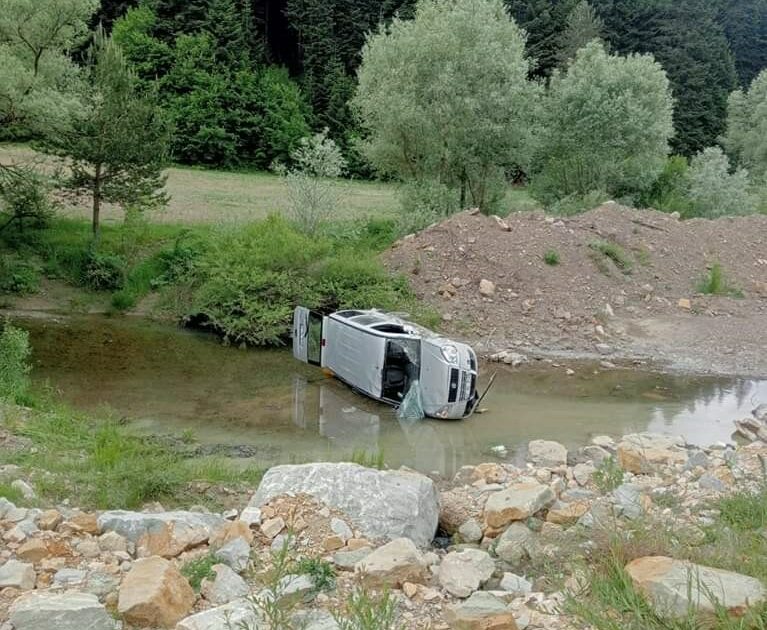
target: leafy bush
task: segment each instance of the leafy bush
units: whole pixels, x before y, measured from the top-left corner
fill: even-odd
[[[292,167],[288,168],[280,164],[276,169],[286,182],[289,202],[289,215],[302,232],[309,234],[316,232],[319,227],[330,218],[340,202],[337,183],[333,180],[341,176],[347,166],[340,150],[333,140],[327,137],[328,129],[320,133],[301,139],[298,147],[291,153]]]
[[[650,190],[640,197],[640,204],[644,207],[652,207],[663,212],[678,212],[683,216],[690,215],[691,203],[687,193],[688,160],[683,156],[672,156],[667,159],[664,168]]]
[[[122,288],[125,280],[126,263],[120,256],[92,251],[85,257],[82,265],[81,278],[82,284],[96,291],[114,291]]]
[[[358,587],[352,593],[346,603],[345,610],[336,612],[334,616],[340,630],[398,630],[402,627],[398,621],[397,604],[393,596],[387,590],[380,594],[375,594],[362,587]]]
[[[600,42],[591,42],[580,50],[564,72],[555,72],[551,80],[542,115],[543,131],[533,168],[532,191],[545,204],[573,195],[582,195],[594,190],[604,190],[616,197],[648,190],[661,171],[668,152],[669,140],[673,134],[672,112],[673,102],[669,82],[662,67],[649,55],[618,56],[607,53]]]
[[[728,153],[740,167],[747,168],[752,175],[759,179],[767,177],[767,110],[764,105],[767,98],[767,70],[762,70],[746,91],[737,90],[730,95],[728,105],[727,129],[723,142]]]
[[[738,297],[742,297],[742,292],[737,288],[731,285],[727,279],[720,263],[714,263],[700,282],[697,287],[698,292],[703,294]]]
[[[712,218],[725,215],[742,215],[756,212],[758,201],[750,189],[749,173],[744,169],[738,169],[731,174],[729,160],[719,147],[709,147],[693,157],[687,175],[687,192],[692,208],[690,215]]]
[[[27,260],[22,259],[18,257],[6,254],[0,254],[0,293],[27,294],[34,293],[39,289],[40,275],[40,270],[37,265]]]
[[[332,590],[335,585],[336,574],[333,565],[326,561],[319,558],[311,558],[307,557],[299,560],[296,566],[296,573],[308,575],[312,580],[314,587],[317,591],[323,591]]]
[[[400,193],[401,205],[401,212],[398,223],[398,229],[401,234],[409,234],[420,231],[426,227],[447,217],[460,210],[458,194],[455,190],[437,181],[429,179],[423,179],[404,184]]]
[[[0,400],[14,403],[25,395],[29,385],[29,374],[30,370],[29,359],[31,351],[29,343],[29,336],[27,332],[12,325],[7,321],[1,324],[0,337]]]
[[[624,473],[613,456],[609,456],[602,460],[592,476],[592,479],[599,490],[604,494],[613,491],[623,483]]]
[[[7,215],[7,222],[13,225],[15,229],[23,231],[25,227],[40,229],[47,227],[53,214],[54,209],[49,197],[50,189],[50,182],[39,173],[28,168],[9,171],[0,180],[0,209]]]
[[[543,259],[545,263],[550,266],[557,266],[560,262],[560,257],[558,252],[554,249],[550,249],[544,254]]]
[[[575,193],[568,195],[549,204],[547,207],[548,212],[552,214],[564,216],[570,216],[596,208],[611,197],[603,191],[595,190],[583,194]]]

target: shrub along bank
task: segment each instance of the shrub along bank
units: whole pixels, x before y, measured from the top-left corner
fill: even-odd
[[[285,219],[273,216],[246,226],[228,227],[155,225],[139,220],[128,220],[123,226],[106,226],[97,246],[92,243],[85,221],[57,219],[47,229],[4,234],[0,249],[15,250],[20,261],[36,260],[21,270],[11,264],[0,268],[0,287],[36,287],[40,276],[58,278],[94,292],[111,293],[114,311],[130,310],[151,291],[160,293],[160,311],[186,324],[207,328],[233,343],[253,345],[280,345],[287,340],[294,306],[301,304],[320,311],[348,307],[371,307],[405,310],[428,325],[435,321],[418,305],[404,278],[387,274],[376,256],[398,236],[394,221],[376,220],[329,225],[320,234],[304,235]],[[17,283],[22,270],[25,282]]]

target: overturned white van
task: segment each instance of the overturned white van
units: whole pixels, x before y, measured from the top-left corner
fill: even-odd
[[[292,335],[294,356],[299,360],[328,369],[333,375],[367,396],[390,405],[399,407],[414,384],[419,388],[420,403],[426,416],[442,419],[461,419],[472,414],[477,404],[477,383],[478,365],[476,355],[469,345],[444,338],[429,330],[391,315],[375,310],[345,310],[323,315],[298,306],[295,310]]]

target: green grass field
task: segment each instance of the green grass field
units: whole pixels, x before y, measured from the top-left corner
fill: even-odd
[[[263,218],[270,214],[284,212],[286,205],[286,192],[284,183],[276,175],[262,172],[244,172],[213,170],[175,166],[168,169],[167,190],[171,198],[167,208],[150,212],[148,217],[152,222],[174,224],[246,223]],[[334,219],[394,218],[400,207],[398,184],[371,181],[345,180],[338,182],[341,202]],[[51,170],[56,168],[57,160],[36,153],[28,146],[16,144],[0,144],[0,162],[38,161]],[[538,206],[523,187],[509,187],[504,205],[511,211],[532,210]],[[65,217],[90,219],[90,209],[86,200],[66,200],[61,212]],[[107,205],[102,213],[104,223],[122,222],[123,214],[119,208]]]

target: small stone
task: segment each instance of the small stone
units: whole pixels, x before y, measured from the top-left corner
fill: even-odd
[[[36,575],[32,564],[25,563],[15,560],[9,560],[0,567],[0,589],[7,588],[14,588],[23,591],[31,590],[35,587]]]
[[[363,538],[352,538],[347,541],[346,547],[351,551],[366,547],[371,547],[370,543],[367,539]]]
[[[284,519],[281,517],[275,517],[267,520],[261,526],[261,532],[269,539],[273,539],[284,529],[285,525]]]
[[[511,524],[501,535],[495,544],[495,552],[498,557],[512,565],[516,565],[530,555],[530,550],[536,545],[536,535],[523,523],[517,522]]]
[[[405,582],[402,586],[403,593],[410,599],[413,599],[417,594],[419,590],[419,585],[409,582]]]
[[[94,540],[83,540],[76,545],[76,551],[85,558],[89,559],[96,558],[100,555],[101,551],[99,543]]]
[[[427,575],[427,570],[423,557],[410,539],[399,538],[373,551],[355,565],[355,572],[361,574],[365,582],[374,586],[382,585],[399,586],[405,582],[423,583]]]
[[[581,502],[572,502],[570,503],[560,503],[556,504],[550,508],[546,518],[547,522],[562,525],[570,525],[575,523],[587,512],[589,508],[588,504]]]
[[[692,305],[691,300],[686,298],[680,298],[678,301],[677,305],[680,309],[689,311],[690,309],[691,311]]]
[[[486,552],[475,549],[466,549],[459,552],[451,552],[444,559],[439,567],[439,576],[440,585],[450,594],[456,597],[463,598],[468,597],[488,580],[492,576],[495,566],[493,560]]]
[[[474,519],[469,519],[460,526],[458,532],[464,542],[471,543],[475,543],[481,541],[483,534],[481,524]]]
[[[65,568],[58,571],[54,574],[53,581],[56,585],[67,587],[81,584],[85,582],[87,575],[86,571],[69,568]]]
[[[592,480],[593,475],[596,469],[592,464],[586,463],[578,463],[573,468],[573,476],[576,482],[581,486],[587,486]]]
[[[194,592],[187,581],[173,564],[158,556],[137,560],[122,582],[119,592],[118,611],[126,622],[139,626],[158,626],[170,628],[190,612],[196,600]]]
[[[98,545],[101,551],[108,552],[119,552],[117,551],[126,552],[127,550],[127,540],[117,532],[111,531],[105,533],[98,538]]]
[[[465,601],[447,608],[445,612],[445,619],[453,630],[519,630],[513,614],[503,600],[488,592],[478,591]]]
[[[554,502],[555,496],[550,487],[537,483],[524,482],[511,485],[505,490],[491,494],[488,499],[485,508],[485,521],[490,527],[501,528],[512,522],[526,519]]]
[[[342,537],[337,535],[331,535],[333,536],[326,537],[323,542],[323,548],[329,552],[334,551],[340,549],[344,547],[345,543]]]
[[[100,531],[96,514],[80,512],[68,519],[64,524],[76,532],[82,532],[96,536]]]
[[[37,523],[38,527],[42,530],[49,531],[54,531],[63,520],[63,517],[58,510],[50,509],[43,512],[38,516]]]
[[[524,578],[513,573],[507,573],[509,572],[503,574],[500,584],[500,588],[505,591],[512,593],[517,596],[526,595],[532,592],[532,583]]]
[[[27,562],[36,563],[49,556],[50,554],[48,549],[44,542],[38,538],[34,538],[24,543],[15,551],[18,558]]]
[[[214,557],[237,572],[243,571],[247,568],[250,557],[251,548],[247,541],[242,538],[236,538],[214,552]]]
[[[533,440],[528,445],[528,461],[537,466],[553,468],[566,465],[567,461],[567,449],[561,444],[555,441],[541,440]]]
[[[239,519],[247,524],[252,527],[254,525],[260,525],[262,516],[261,509],[254,507],[246,507],[241,513]]]
[[[685,464],[687,460],[687,454],[683,448],[683,441],[678,438],[660,434],[648,433],[625,435],[617,447],[618,462],[623,470],[637,474],[646,474],[654,472],[661,465]]]
[[[372,547],[367,546],[352,550],[346,551],[346,550],[336,552],[333,557],[333,564],[341,570],[353,570],[355,566],[365,558],[373,551]]]
[[[211,579],[209,578],[204,580],[201,587],[201,592],[205,599],[215,605],[221,605],[249,595],[250,590],[246,582],[228,566],[223,564],[216,564],[211,569],[215,576]]]
[[[479,286],[479,291],[482,296],[488,297],[492,297],[495,293],[496,288],[494,283],[492,281],[485,279],[481,279]]]
[[[330,520],[330,527],[334,534],[341,538],[344,543],[345,543],[353,537],[353,532],[349,526],[346,522],[338,518],[335,517]]]

